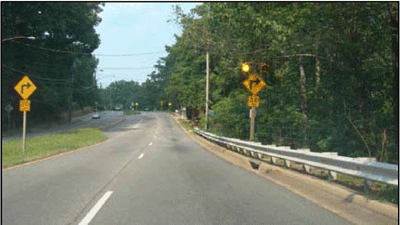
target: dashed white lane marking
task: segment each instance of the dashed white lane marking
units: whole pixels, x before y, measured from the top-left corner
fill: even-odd
[[[154,143],[150,142],[149,145],[150,146]]]
[[[89,212],[83,219],[79,224],[80,225],[86,225],[90,223],[90,222],[97,213],[101,208],[107,200],[111,195],[114,192],[110,191],[107,191],[102,197]]]
[[[141,119],[138,123],[133,126],[134,129],[137,129],[142,121],[144,119]]]
[[[137,158],[140,159],[144,156],[144,153],[143,153]]]

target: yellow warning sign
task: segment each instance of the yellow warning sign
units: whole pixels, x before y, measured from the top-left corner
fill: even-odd
[[[31,104],[30,100],[20,100],[20,111],[30,111],[30,102]]]
[[[28,97],[37,89],[33,82],[30,80],[28,76],[24,76],[17,84],[14,88],[15,91],[24,99],[30,98]]]
[[[259,107],[260,97],[256,95],[252,95],[248,97],[248,107],[253,108],[257,108]]]
[[[266,83],[258,73],[252,73],[244,82],[243,80],[243,85],[254,95],[255,95],[259,92],[266,87],[267,84]]]

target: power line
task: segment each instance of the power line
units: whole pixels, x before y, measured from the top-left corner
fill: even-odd
[[[116,67],[112,68],[100,68],[103,70],[133,70],[138,69],[138,70],[142,69],[146,69],[155,68],[153,67],[133,67],[121,68]]]
[[[21,74],[28,75],[35,78],[46,81],[53,82],[62,82],[69,83],[69,79],[61,79],[47,78],[36,75],[33,75],[17,69],[11,67],[4,64],[2,64],[3,67],[10,70]]]
[[[78,52],[70,51],[55,49],[40,47],[24,43],[16,41],[11,41],[13,42],[24,45],[28,47],[44,50],[53,52],[69,54],[77,54],[93,56],[100,56],[119,57],[137,56],[148,55],[157,54],[161,53],[165,53],[165,51],[149,52],[140,53],[132,54],[97,54]]]

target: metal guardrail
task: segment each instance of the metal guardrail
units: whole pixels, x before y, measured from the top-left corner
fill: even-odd
[[[396,186],[398,186],[398,165],[377,162],[368,158],[355,158],[340,156],[334,152],[324,153],[312,152],[308,149],[304,149],[294,150],[289,147],[278,147],[274,145],[263,145],[260,143],[245,141],[237,139],[218,136],[214,134],[203,131],[197,128],[194,128],[195,133],[203,137],[235,151],[252,154],[250,155],[261,159],[264,154],[271,158],[271,162],[275,163],[277,159],[283,159],[287,167],[291,167],[291,162],[295,162],[303,165],[304,170],[309,173],[311,167],[328,170],[330,175],[333,179],[337,179],[337,173],[339,173],[361,178],[372,181],[376,181]]]

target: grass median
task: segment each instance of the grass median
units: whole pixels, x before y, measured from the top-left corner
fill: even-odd
[[[26,139],[26,147],[25,154],[22,153],[22,140],[2,141],[2,167],[3,169],[8,167],[43,158],[76,149],[98,143],[107,139],[107,138],[100,129],[94,128],[85,128],[57,134],[48,135]]]

